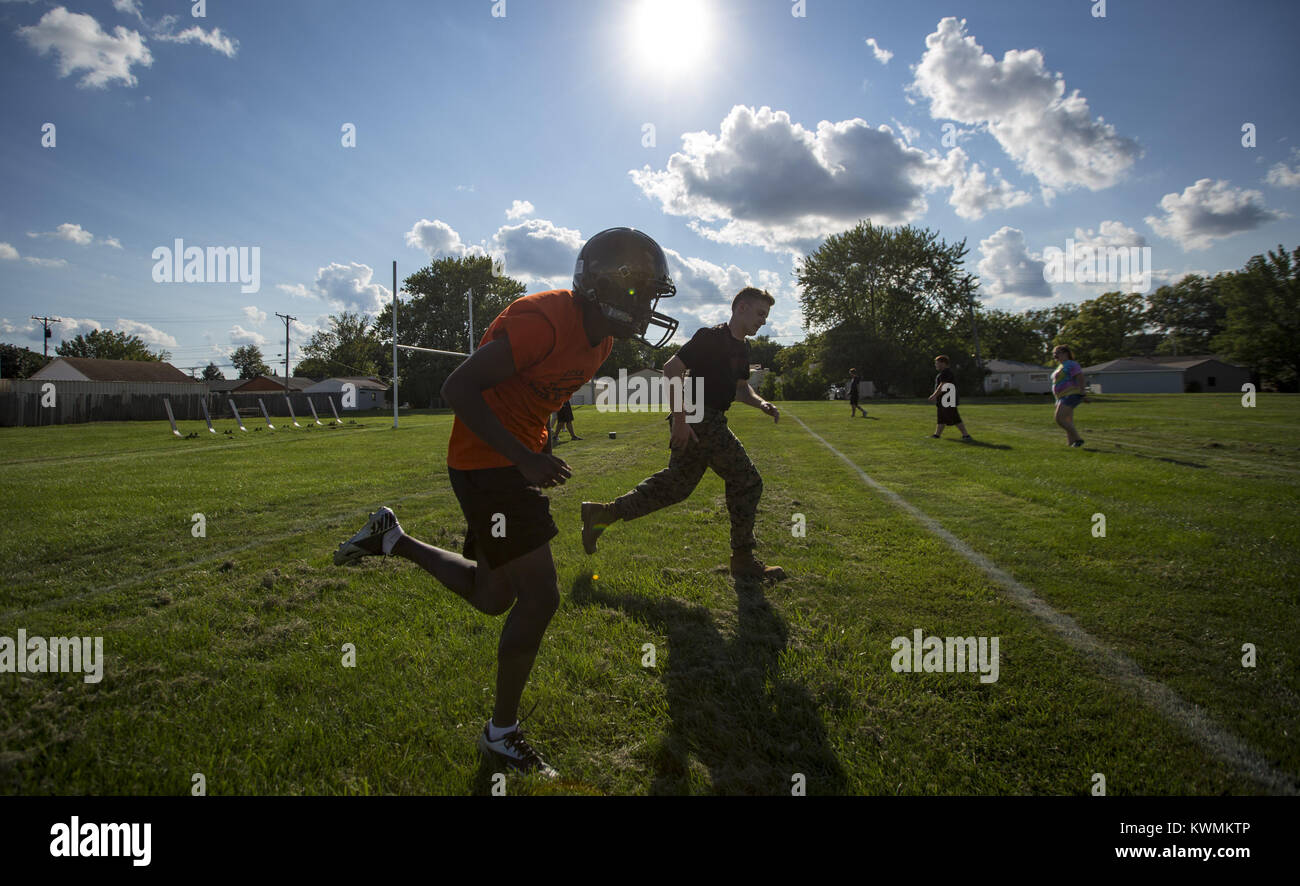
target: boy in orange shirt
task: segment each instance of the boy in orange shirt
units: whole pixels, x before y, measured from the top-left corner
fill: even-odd
[[[675,294],[663,252],[651,237],[628,228],[613,228],[594,235],[582,248],[575,267],[574,288],[532,294],[512,302],[486,330],[479,348],[448,377],[441,392],[456,413],[447,456],[449,478],[467,522],[463,556],[423,543],[404,533],[391,509],[381,507],[362,530],[338,548],[334,562],[341,565],[368,555],[396,555],[412,561],[477,609],[492,616],[509,612],[499,640],[495,708],[479,739],[480,748],[522,771],[536,771],[553,778],[557,773],[524,738],[517,719],[518,704],[545,631],[559,603],[558,580],[549,542],[558,532],[542,489],[564,483],[572,474],[567,464],[550,453],[547,419],[593,376],[612,350],[612,337],[643,339],[650,324],[665,330],[657,348],[676,332],[676,321],[654,311],[659,298]]]

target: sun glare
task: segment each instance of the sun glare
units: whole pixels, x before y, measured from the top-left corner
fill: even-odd
[[[630,40],[635,53],[642,65],[664,75],[673,76],[689,73],[698,66],[709,43],[710,29],[707,0],[641,0],[632,14]]]

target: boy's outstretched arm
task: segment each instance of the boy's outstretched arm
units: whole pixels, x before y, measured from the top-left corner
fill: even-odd
[[[562,484],[571,476],[571,471],[564,461],[552,455],[533,452],[517,440],[502,424],[483,399],[482,392],[510,378],[516,371],[508,335],[504,334],[479,348],[449,375],[441,390],[441,395],[452,407],[457,417],[478,437],[518,467],[529,482],[544,487]]]

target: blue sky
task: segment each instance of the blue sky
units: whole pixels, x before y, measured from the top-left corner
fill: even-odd
[[[392,260],[405,276],[437,256],[489,252],[534,290],[567,285],[580,242],[603,228],[626,224],[649,232],[667,250],[680,293],[659,308],[681,319],[681,334],[724,318],[734,291],[753,282],[779,297],[767,332],[788,343],[803,337],[792,262],[860,219],[928,226],[949,242],[965,239],[984,305],[1016,310],[1084,299],[1124,286],[1047,282],[1041,271],[1048,250],[1076,245],[1149,247],[1153,286],[1189,273],[1234,269],[1267,248],[1300,246],[1300,63],[1291,44],[1300,27],[1300,5],[1287,2],[1108,1],[1102,18],[1091,0],[879,3],[829,0],[655,0],[651,2],[504,0],[329,2],[211,0],[196,18],[191,2],[0,0],[0,192],[0,340],[40,349],[34,314],[63,317],[52,342],[98,327],[128,330],[173,353],[177,367],[227,363],[234,346],[256,342],[272,364],[283,351],[282,313],[295,315],[293,352],[340,309],[373,312],[390,294]],[[260,283],[155,283],[153,251],[178,239],[193,247],[259,247]],[[1255,147],[1242,146],[1244,123],[1254,124]],[[343,146],[345,123],[355,126],[355,147]]]

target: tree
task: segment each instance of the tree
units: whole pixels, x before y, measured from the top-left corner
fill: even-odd
[[[1300,383],[1300,246],[1289,255],[1280,244],[1277,250],[1252,257],[1241,271],[1227,276],[1222,282],[1222,297],[1226,312],[1224,331],[1214,338],[1214,345],[1232,359],[1245,364],[1261,378],[1287,390],[1295,390]]]
[[[261,351],[256,345],[249,344],[237,348],[231,355],[231,362],[239,373],[238,377],[242,379],[252,378],[262,375],[271,375],[272,371],[265,363]]]
[[[1061,331],[1078,313],[1079,307],[1071,303],[1063,303],[1044,309],[1024,311],[1025,317],[1036,331],[1040,345],[1040,349],[1034,362],[1044,365],[1052,363],[1051,353]]]
[[[218,367],[214,363],[210,362],[203,371],[202,376],[202,380],[207,381],[224,380],[225,376]]]
[[[78,335],[71,339],[63,341],[56,349],[56,354],[63,357],[151,361],[169,361],[172,355],[165,350],[151,351],[146,343],[138,336],[112,330],[93,330],[88,333]]]
[[[368,315],[345,312],[340,315],[330,315],[330,327],[315,332],[303,350],[304,359],[296,365],[295,374],[314,378],[341,377],[379,377],[386,362],[386,348],[374,328]]]
[[[1076,314],[1060,330],[1053,343],[1069,345],[1076,360],[1084,367],[1122,357],[1128,353],[1125,348],[1126,338],[1142,331],[1145,324],[1144,313],[1144,298],[1136,293],[1109,292],[1081,304]]]
[[[926,386],[919,373],[932,362],[934,354],[965,335],[955,331],[967,326],[978,282],[961,267],[967,251],[964,240],[949,246],[930,230],[911,227],[883,228],[864,221],[849,231],[829,237],[816,251],[796,264],[795,276],[802,288],[800,303],[809,329],[836,333],[827,340],[837,354],[825,361],[826,369],[837,377],[854,365],[883,392],[895,387],[917,390]],[[782,378],[785,396],[793,399],[788,378]]]
[[[976,312],[983,361],[997,359],[1031,363],[1041,363],[1045,344],[1034,319],[1026,313],[1015,314],[997,309],[986,311],[979,308]]]
[[[775,364],[776,357],[784,346],[767,335],[760,335],[749,341],[750,362],[765,368],[772,368]]]
[[[486,327],[513,301],[527,292],[524,285],[509,277],[493,275],[491,260],[484,255],[441,259],[405,278],[401,289],[410,297],[403,299],[398,311],[398,343],[458,352],[468,352],[471,337],[476,347]],[[400,397],[420,406],[439,404],[441,386],[446,377],[464,358],[403,351],[401,356]],[[381,366],[391,378],[392,306],[387,304],[374,321],[373,328],[383,344],[386,353]],[[472,290],[474,329],[470,329],[466,294]]]
[[[22,379],[28,377],[50,362],[50,358],[44,355],[19,346],[5,343],[0,345],[0,378]]]
[[[1229,275],[1221,274],[1213,278],[1190,275],[1171,285],[1162,286],[1146,298],[1146,321],[1162,334],[1163,339],[1156,350],[1160,353],[1177,355],[1203,354],[1211,351],[1213,339],[1223,331],[1227,313],[1221,291]]]

